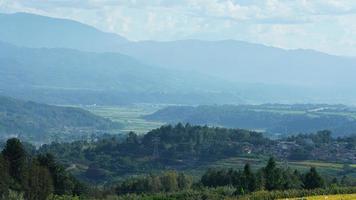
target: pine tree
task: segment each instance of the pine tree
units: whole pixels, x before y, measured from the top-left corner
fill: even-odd
[[[318,173],[315,167],[311,167],[310,171],[306,174],[305,175],[303,183],[305,189],[311,189],[320,188],[324,186],[324,181],[320,175]]]
[[[23,187],[25,187],[26,173],[26,153],[19,139],[14,138],[8,140],[4,149],[2,152],[2,154],[9,164],[9,173],[12,178],[19,184]]]
[[[265,181],[265,188],[268,190],[284,189],[283,188],[282,171],[278,168],[277,167],[276,162],[273,157],[271,157],[268,162],[265,168],[264,167]]]
[[[245,186],[244,188],[250,192],[251,192],[255,191],[257,187],[256,182],[256,178],[251,169],[250,165],[248,164],[246,164],[244,168],[243,175],[243,179],[245,182]]]

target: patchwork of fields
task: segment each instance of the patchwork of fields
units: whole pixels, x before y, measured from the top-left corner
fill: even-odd
[[[151,130],[159,127],[163,125],[163,122],[150,121],[140,118],[144,115],[151,114],[158,110],[164,106],[158,105],[148,105],[144,104],[144,105],[120,106],[89,106],[81,107],[95,114],[103,117],[108,118],[116,122],[119,122],[125,126],[122,131],[126,132],[133,131],[139,134],[146,133]]]

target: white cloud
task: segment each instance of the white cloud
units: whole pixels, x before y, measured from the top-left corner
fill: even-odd
[[[350,0],[226,0],[102,0],[0,0],[0,12],[28,12],[57,17],[68,18],[92,25],[104,31],[115,32],[133,40],[169,40],[193,38],[214,39],[232,39],[243,40],[287,48],[310,48],[336,54],[356,56],[356,29],[355,25],[356,17],[356,0]]]

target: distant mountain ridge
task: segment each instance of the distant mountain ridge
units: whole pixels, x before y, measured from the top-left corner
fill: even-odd
[[[97,51],[104,52],[121,44],[128,42],[126,39],[118,35],[111,33],[105,33],[92,27],[72,20],[60,19],[25,13],[17,13],[13,14],[0,14],[0,40],[20,46],[39,48],[43,47],[54,48],[67,48],[78,49],[88,51]]]
[[[256,44],[233,40],[214,41],[188,40],[166,42],[148,41],[131,42],[116,34],[102,32],[92,27],[71,20],[51,18],[37,15],[22,13],[8,15],[4,14],[0,15],[0,40],[22,46],[32,47],[69,48],[87,51],[106,52],[119,52],[136,58],[147,64],[172,69],[195,71],[242,82],[255,83],[317,86],[331,86],[327,80],[333,79],[339,85],[345,86],[354,83],[352,74],[356,74],[356,59],[334,56],[311,50],[288,50]]]
[[[128,56],[117,53],[102,53],[86,52],[70,49],[24,48],[0,42],[0,92],[6,95],[48,103],[57,104],[122,104],[140,102],[167,102],[186,103],[199,102],[206,103],[227,100],[231,102],[239,102],[238,98],[234,96],[232,92],[223,93],[231,88],[226,82],[208,77],[191,74],[149,66],[142,63]]]
[[[279,84],[314,87],[327,86],[346,86],[355,83],[353,74],[356,74],[356,59],[334,56],[311,50],[287,50],[256,44],[232,40],[214,41],[185,40],[187,41],[158,42],[150,41],[128,43],[121,45],[119,52],[132,56],[150,64],[167,68],[191,70],[213,75],[233,81],[252,83]],[[333,81],[331,85],[330,80]]]

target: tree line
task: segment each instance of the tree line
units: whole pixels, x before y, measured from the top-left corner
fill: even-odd
[[[206,172],[202,177],[201,182],[204,186],[210,187],[227,186],[232,186],[236,188],[236,194],[244,194],[264,190],[272,191],[273,190],[307,189],[309,190],[324,187],[326,182],[322,176],[317,172],[316,168],[311,167],[309,171],[305,173],[301,173],[297,170],[292,170],[289,168],[282,168],[278,167],[274,158],[270,158],[266,166],[260,169],[255,172],[252,171],[250,164],[246,164],[243,170],[225,169],[211,169]]]

